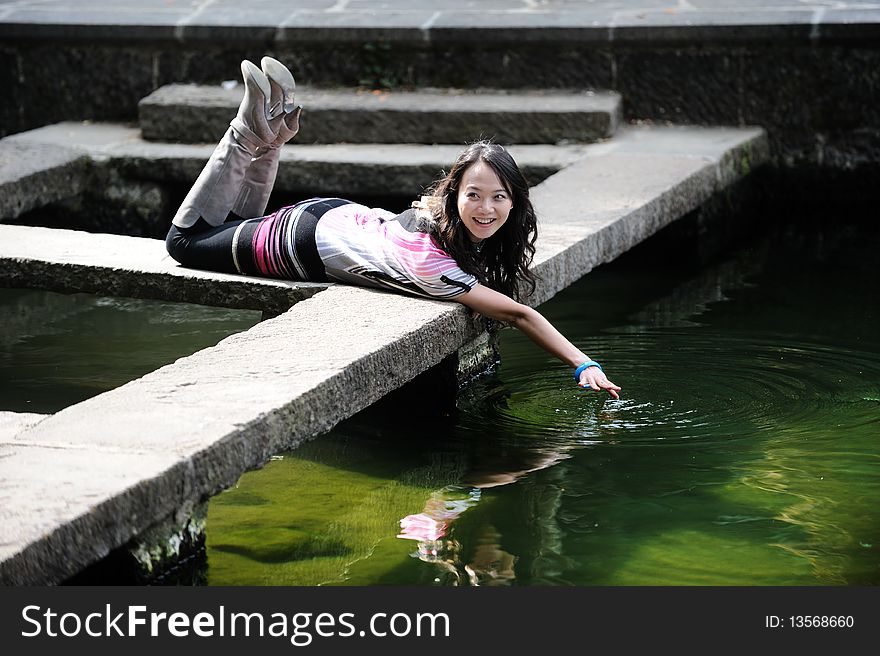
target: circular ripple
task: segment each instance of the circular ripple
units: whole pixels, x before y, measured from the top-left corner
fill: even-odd
[[[877,422],[880,408],[880,357],[877,353],[799,341],[783,335],[735,335],[703,331],[658,331],[608,338],[584,345],[588,353],[602,354],[609,377],[624,388],[620,400],[612,400],[608,394],[577,389],[564,367],[549,367],[540,371],[500,372],[500,385],[484,387],[482,399],[468,410],[475,422],[487,423],[512,435],[550,438],[573,445],[617,442],[654,444],[699,439],[736,439],[776,430],[820,436],[823,426],[839,425],[839,420],[852,423]]]

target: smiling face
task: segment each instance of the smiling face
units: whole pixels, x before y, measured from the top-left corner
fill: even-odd
[[[507,219],[513,204],[510,195],[491,166],[482,160],[478,160],[463,172],[459,188],[457,202],[458,213],[473,242],[479,242],[492,236],[503,226]]]

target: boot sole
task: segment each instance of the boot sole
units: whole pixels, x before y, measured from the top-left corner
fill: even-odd
[[[269,81],[266,75],[250,61],[244,60],[241,64],[241,70],[243,79],[246,85],[253,82],[264,97],[267,102],[271,94],[271,89]]]
[[[296,85],[294,78],[290,71],[280,62],[270,57],[263,57],[261,61],[262,71],[268,79],[276,84],[281,88],[282,94],[282,102],[283,112],[287,114],[291,113],[295,109],[294,100],[294,93]],[[276,109],[274,106],[269,113],[274,115]]]

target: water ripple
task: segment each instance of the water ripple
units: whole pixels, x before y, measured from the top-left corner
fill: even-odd
[[[485,390],[478,407],[471,408],[474,423],[490,420],[500,430],[516,436],[528,436],[581,445],[622,442],[629,445],[675,443],[698,439],[735,441],[739,437],[784,430],[790,439],[799,433],[815,436],[825,426],[838,426],[839,420],[856,425],[877,422],[880,408],[880,356],[875,352],[795,340],[790,336],[654,330],[640,334],[600,339],[586,346],[591,353],[605,353],[606,368],[611,378],[624,387],[621,400],[614,400],[603,393],[580,390],[570,382],[563,367],[549,367],[541,371],[501,372],[502,386]]]

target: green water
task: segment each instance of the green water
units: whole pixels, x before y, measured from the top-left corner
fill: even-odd
[[[576,388],[568,371],[513,330],[503,332],[501,369],[461,391],[457,410],[441,417],[385,401],[293,452],[283,454],[211,500],[207,534],[207,580],[210,585],[268,584],[287,585],[877,585],[880,581],[880,338],[878,334],[880,229],[870,223],[836,226],[832,220],[774,227],[716,263],[696,269],[683,264],[682,254],[647,245],[591,274],[540,309],[624,388],[620,401]]]
[[[213,345],[230,334],[248,329],[260,320],[260,312],[231,310],[188,304],[76,294],[67,295],[38,290],[0,289],[0,411],[51,413],[126,383],[177,359]]]

